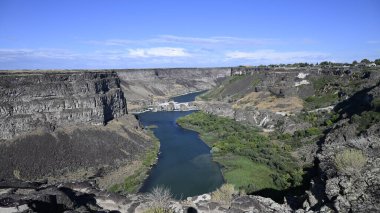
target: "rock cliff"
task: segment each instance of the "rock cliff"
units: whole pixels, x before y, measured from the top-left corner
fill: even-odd
[[[102,125],[113,119],[121,116],[126,113],[126,101],[120,87],[120,81],[116,73],[112,72],[77,72],[63,73],[35,72],[25,73],[5,72],[0,74],[0,139],[10,139],[21,134],[31,132],[39,128],[54,130],[54,129],[62,126],[86,124]]]
[[[328,206],[339,212],[378,212],[380,208],[380,158],[378,154],[380,150],[380,110],[379,106],[380,94],[380,84],[375,86],[369,87],[358,92],[350,98],[338,105],[336,109],[340,114],[342,119],[334,125],[323,141],[317,154],[317,158],[319,163],[320,175],[314,183],[320,183],[314,185],[308,197],[320,202],[310,202],[305,204],[313,210],[318,209],[322,205]],[[312,192],[323,192],[321,194]]]
[[[26,181],[46,179],[50,182],[77,180],[96,179],[105,189],[113,184],[123,182],[126,176],[131,175],[142,163],[145,153],[154,147],[151,139],[141,127],[139,123],[133,115],[128,115],[126,102],[117,73],[112,71],[77,71],[10,71],[2,72],[0,78],[0,179],[10,180],[17,179]]]
[[[125,92],[128,104],[129,111],[137,111],[157,102],[166,102],[170,97],[180,95],[191,92],[206,90],[213,88],[219,80],[231,75],[231,68],[172,68],[168,69],[154,69],[118,70],[117,72],[121,80],[121,86]]]

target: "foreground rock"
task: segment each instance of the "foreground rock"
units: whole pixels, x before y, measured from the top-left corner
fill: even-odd
[[[353,96],[344,103],[340,111],[343,117],[348,118],[340,120],[326,137],[317,156],[321,172],[320,179],[321,184],[316,184],[312,190],[317,191],[323,191],[322,195],[315,194],[308,197],[317,197],[320,202],[309,203],[311,207],[317,207],[322,204],[330,207],[339,212],[380,212],[380,206],[380,123],[376,121],[376,117],[366,117],[360,122],[354,117],[358,115],[365,116],[366,113],[371,112],[373,116],[379,115],[379,109],[376,101],[380,100],[380,87],[378,83],[377,86],[367,88],[359,92],[360,96]],[[344,159],[346,163],[342,165],[337,162],[337,157],[341,153],[347,153]],[[367,126],[364,131],[359,131],[360,127],[364,121]]]
[[[83,182],[81,183],[64,183],[56,185],[41,185],[30,188],[6,188],[0,189],[0,212],[99,212],[144,212],[148,210],[150,205],[149,201],[144,194],[137,194],[124,196],[99,190],[93,186],[91,182]],[[169,207],[175,212],[181,213],[184,212],[291,212],[292,210],[286,205],[280,205],[268,198],[264,198],[256,196],[239,196],[234,198],[229,205],[223,204],[218,202],[212,201],[209,194],[199,195],[183,201],[178,201],[172,200]]]

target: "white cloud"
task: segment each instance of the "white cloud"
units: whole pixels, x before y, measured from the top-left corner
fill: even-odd
[[[140,58],[159,57],[186,57],[191,56],[184,48],[166,47],[156,47],[154,48],[145,48],[129,49],[129,56],[132,57]]]
[[[21,58],[36,58],[55,59],[75,59],[78,55],[69,51],[60,49],[0,49],[0,61],[6,61],[13,60]]]
[[[279,39],[261,38],[242,38],[236,37],[220,36],[208,37],[204,38],[200,37],[185,37],[170,35],[162,35],[152,41],[163,42],[175,43],[194,44],[222,44],[227,45],[236,44],[257,45],[261,45],[278,44],[282,43]]]
[[[258,50],[256,51],[251,52],[237,51],[228,52],[224,55],[229,59],[240,59],[260,61],[263,62],[286,63],[294,62],[315,61],[322,60],[328,57],[329,54],[324,53],[320,52],[298,51],[283,52],[279,52],[274,50]]]
[[[204,45],[240,45],[266,45],[281,44],[286,43],[280,39],[266,38],[247,38],[233,37],[223,36],[201,37],[192,37],[169,35],[160,35],[152,38],[140,40],[118,39],[97,40],[93,40],[85,41],[84,43],[90,44],[110,46],[124,46],[154,44],[171,44]]]

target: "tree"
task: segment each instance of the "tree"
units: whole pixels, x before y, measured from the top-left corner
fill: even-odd
[[[352,63],[352,65],[354,65],[358,64],[358,63],[355,59]]]
[[[377,65],[380,65],[380,59],[377,59],[373,62]]]
[[[361,59],[361,63],[368,64],[371,62],[367,59],[363,59],[362,61]]]
[[[328,61],[324,61],[320,63],[320,66],[326,66],[331,64],[332,63]]]

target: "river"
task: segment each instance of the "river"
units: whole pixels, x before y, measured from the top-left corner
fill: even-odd
[[[163,186],[169,188],[175,198],[180,199],[213,191],[223,183],[223,178],[218,164],[212,161],[210,149],[199,137],[199,133],[185,129],[176,124],[176,120],[181,117],[192,113],[195,111],[187,111],[183,112],[177,111],[171,112],[146,112],[138,115],[140,122],[145,126],[155,125],[158,128],[153,128],[153,133],[160,141],[160,153],[157,164],[151,170],[148,177],[142,186],[139,192],[148,192],[157,186]],[[174,101],[181,102],[193,101],[196,95],[201,93],[192,93],[173,98]]]

